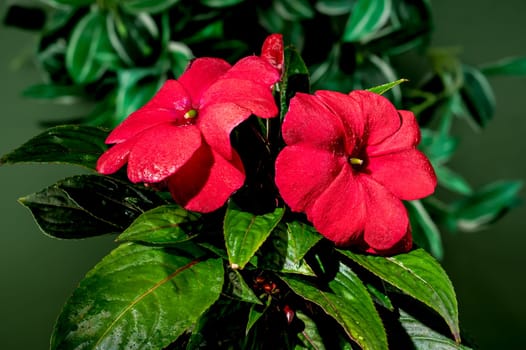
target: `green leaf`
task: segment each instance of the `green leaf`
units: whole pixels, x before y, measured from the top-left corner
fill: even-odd
[[[76,7],[81,6],[89,5],[90,4],[95,3],[96,0],[50,0],[53,2],[60,4],[71,5]]]
[[[139,14],[145,12],[153,14],[162,12],[168,9],[179,2],[181,0],[120,0],[119,3],[125,11],[134,14]]]
[[[101,50],[105,52],[111,50],[111,46],[106,29],[106,17],[104,13],[94,10],[85,15],[78,23],[71,34],[66,53],[66,67],[72,79],[79,84],[85,84],[93,82],[100,78],[107,68],[105,63],[98,60],[97,55]]]
[[[303,349],[316,350],[325,350],[326,348],[324,342],[317,325],[314,321],[305,314],[299,310],[296,310],[295,315],[299,320],[301,320],[304,326],[302,330],[297,335],[299,344],[296,343],[295,350]]]
[[[231,6],[238,4],[244,1],[245,0],[200,0],[201,3],[206,6],[215,8],[219,8]]]
[[[522,186],[522,181],[498,181],[485,186],[467,198],[451,203],[452,213],[451,220],[455,220],[457,229],[470,232],[484,228],[499,218],[509,210],[520,203],[518,193]]]
[[[503,75],[522,76],[526,76],[526,57],[509,57],[498,61],[483,65],[480,69],[483,74],[488,75]]]
[[[6,164],[27,163],[55,163],[80,165],[94,170],[98,158],[108,148],[104,141],[107,136],[108,132],[103,129],[95,127],[72,125],[64,125],[51,128],[34,137],[13,151],[3,156],[0,160],[0,165]]]
[[[371,297],[359,277],[348,267],[340,262],[338,271],[332,280],[329,281],[327,286],[321,286],[314,284],[308,280],[293,276],[280,276],[294,292],[296,294],[320,306],[327,314],[333,318],[342,326],[349,337],[364,349],[387,349],[387,339],[382,322],[373,304]]]
[[[137,217],[145,211],[158,205],[162,202],[153,192],[136,188],[128,183],[113,178],[95,175],[81,175],[64,179],[41,191],[22,198],[19,201],[31,211],[37,223],[43,232],[52,237],[74,239],[83,238],[122,231]]]
[[[369,91],[381,95],[399,85],[400,84],[408,81],[409,80],[403,78],[398,80],[388,83],[377,86],[367,89]]]
[[[46,84],[36,84],[38,85],[33,85],[25,89],[21,94],[25,97],[39,99],[47,99],[52,100],[59,103],[70,103],[78,101],[81,98],[85,96],[85,92],[80,86],[76,85],[68,85]]]
[[[137,110],[148,102],[152,98],[162,85],[164,78],[159,70],[155,68],[133,68],[131,69],[123,69],[118,72],[118,83],[115,112],[115,125],[120,123],[133,112]]]
[[[261,215],[256,215],[252,213],[243,211],[230,201],[225,215],[224,224],[224,233],[226,246],[230,263],[233,268],[244,268],[244,267],[264,242],[279,222],[283,216],[285,211],[283,208],[277,208],[274,212]]]
[[[260,252],[257,264],[259,268],[287,273],[296,273],[313,276],[314,272],[303,259],[305,255],[322,237],[314,228],[306,224],[295,221],[284,224],[279,224],[269,237],[260,250]]]
[[[262,304],[261,300],[255,295],[253,291],[248,285],[239,271],[230,269],[228,271],[228,279],[226,282],[223,293],[231,298],[253,304]]]
[[[463,68],[464,83],[461,90],[461,94],[465,105],[471,116],[478,125],[482,127],[486,126],[488,122],[492,119],[495,112],[495,98],[491,86],[484,75],[480,71],[473,67],[463,65],[462,70]]]
[[[297,92],[309,92],[310,89],[309,84],[309,71],[304,62],[299,52],[294,47],[286,47],[284,54],[284,70],[280,84],[280,118],[283,119],[287,111],[290,100]]]
[[[414,241],[421,247],[425,249],[437,259],[440,260],[443,258],[443,247],[440,232],[438,228],[423,205],[418,199],[413,201],[405,201],[404,203],[407,209],[410,219],[413,237]]]
[[[442,186],[454,192],[464,195],[469,195],[473,193],[473,190],[467,181],[459,174],[453,171],[449,168],[445,166],[441,165],[442,166],[435,166],[434,169],[438,179],[438,183]]]
[[[250,331],[252,328],[265,312],[268,308],[268,304],[264,307],[262,307],[262,305],[253,304],[255,305],[252,305],[249,311],[248,320],[246,327],[245,335],[248,335]]]
[[[318,0],[315,5],[316,9],[321,13],[330,16],[337,16],[349,13],[354,5],[353,1],[345,0]]]
[[[200,215],[186,210],[176,204],[157,207],[142,214],[134,220],[130,226],[120,235],[118,236],[117,241],[125,241],[140,242],[154,244],[175,244],[186,241],[190,239],[198,233],[194,231],[196,225],[196,221],[200,220]]]
[[[174,77],[179,77],[185,70],[191,60],[194,56],[190,48],[185,44],[181,42],[175,42],[171,41],[173,42],[169,42],[168,47],[167,46],[170,62],[170,66],[172,73]]]
[[[289,1],[273,0],[273,7],[276,13],[283,18],[289,21],[297,21],[305,19],[309,19],[314,17],[315,13],[313,9],[308,0],[287,0]]]
[[[353,42],[362,41],[375,32],[387,22],[392,6],[391,0],[359,0],[354,6],[352,10],[348,21],[344,30],[343,37],[343,42]]]
[[[206,259],[202,253],[193,249],[177,250],[146,246],[130,243],[119,246],[92,269],[82,281],[64,307],[55,326],[51,342],[51,349],[108,349],[112,348],[127,349],[135,348],[146,349],[158,349],[166,347],[191,327],[199,318],[219,297],[223,281],[223,267],[221,259]]]
[[[376,256],[359,254],[344,250],[339,250],[340,253],[349,258],[404,293],[420,301],[434,310],[445,320],[456,340],[460,342],[460,336],[458,316],[458,307],[455,293],[452,284],[447,275],[440,265],[435,259],[422,249],[417,249],[410,252],[389,257]]]
[[[415,318],[403,310],[399,310],[400,315],[399,320],[401,325],[411,340],[415,349],[430,349],[453,350],[470,350],[468,347],[458,344],[454,341],[435,331],[419,321]]]

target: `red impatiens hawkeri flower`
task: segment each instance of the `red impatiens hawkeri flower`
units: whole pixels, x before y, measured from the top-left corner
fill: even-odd
[[[330,91],[319,91],[312,95],[298,93],[292,100],[282,126],[283,137],[287,145],[281,152],[276,161],[276,183],[283,198],[293,211],[304,212],[320,233],[340,246],[356,245],[372,253],[387,254],[410,250],[412,243],[408,215],[401,200],[415,200],[429,195],[434,192],[437,180],[430,162],[416,147],[420,139],[420,131],[414,116],[410,111],[397,110],[385,97],[366,91],[353,91],[349,95]]]
[[[243,185],[245,178],[244,168],[237,152],[232,148],[229,137],[232,129],[253,114],[265,118],[275,117],[278,111],[270,88],[279,80],[280,72],[265,59],[255,56],[243,58],[233,66],[223,60],[215,58],[196,58],[178,80],[168,80],[148,103],[132,114],[110,133],[106,142],[114,145],[99,158],[96,169],[101,173],[110,175],[126,164],[128,176],[132,182],[167,185],[175,201],[187,209],[202,212],[210,212],[222,206],[231,194]]]

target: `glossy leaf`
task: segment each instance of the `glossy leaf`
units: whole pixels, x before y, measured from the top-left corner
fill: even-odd
[[[123,9],[129,13],[140,14],[141,12],[152,13],[152,14],[161,12],[165,10],[178,3],[181,0],[124,0],[119,2]]]
[[[201,251],[191,248],[180,251],[130,243],[119,246],[91,270],[82,281],[64,307],[55,327],[51,342],[51,349],[77,349],[82,348],[97,349],[124,348],[157,349],[166,347],[192,326],[198,319],[219,297],[223,281],[223,267],[221,259],[206,259]]]
[[[392,4],[390,0],[358,0],[351,12],[351,14],[344,30],[343,37],[343,42],[351,42],[362,41],[372,34],[386,23],[390,13]]]
[[[406,79],[400,79],[395,81],[377,86],[367,89],[367,90],[381,95],[399,85],[402,83],[409,81]]]
[[[100,78],[106,69],[105,63],[98,60],[97,57],[98,52],[111,50],[111,46],[106,29],[106,17],[104,13],[97,11],[92,11],[87,14],[76,26],[72,33],[67,47],[66,56],[66,67],[72,79],[79,84],[85,84],[93,82]]]
[[[225,216],[224,223],[224,233],[226,246],[230,263],[233,268],[243,268],[265,241],[284,215],[285,210],[282,208],[277,208],[274,212],[261,215],[256,215],[249,212],[245,212],[240,209],[230,200]]]
[[[463,69],[464,82],[461,93],[464,103],[471,116],[478,125],[482,127],[486,126],[488,122],[492,119],[495,112],[495,99],[492,88],[484,75],[478,69],[465,65],[464,64]]]
[[[387,349],[387,339],[382,322],[373,304],[371,297],[359,277],[348,267],[341,262],[338,271],[332,280],[328,282],[327,286],[320,286],[312,283],[308,280],[293,276],[281,276],[294,293],[320,306],[327,314],[333,318],[342,326],[349,337],[364,349]]]
[[[426,349],[433,350],[431,349],[452,350],[469,350],[470,348],[456,343],[456,342],[433,330],[403,310],[400,310],[399,322],[409,337],[415,349]]]
[[[261,253],[258,260],[257,266],[260,268],[287,273],[297,273],[307,275],[314,275],[313,271],[303,259],[305,255],[322,237],[314,228],[309,225],[295,221],[293,222],[278,225],[261,248]]]
[[[452,284],[447,275],[438,262],[430,255],[422,249],[416,249],[408,253],[387,257],[376,256],[360,254],[345,250],[339,250],[340,253],[351,259],[383,280],[397,288],[402,292],[420,301],[438,313],[446,322],[456,340],[460,342],[460,334],[458,316],[458,307],[455,293]]]
[[[248,335],[250,331],[252,328],[256,323],[264,314],[267,309],[268,304],[267,307],[263,307],[260,305],[256,304],[252,305],[249,311],[245,334]]]
[[[72,125],[64,125],[51,128],[34,137],[13,151],[3,156],[0,160],[0,164],[33,163],[55,163],[80,165],[94,170],[98,158],[107,148],[104,141],[107,136],[108,132],[103,129],[95,127]]]
[[[284,69],[280,83],[280,118],[283,119],[288,109],[289,102],[296,92],[309,92],[309,71],[299,52],[295,49],[290,47],[286,47],[284,53]]]
[[[190,48],[185,44],[181,42],[170,42],[168,45],[168,51],[170,62],[171,69],[173,77],[179,77],[185,70],[191,60],[194,56]]]
[[[425,208],[419,200],[412,201],[405,201],[404,203],[407,209],[409,215],[412,231],[414,241],[421,247],[425,249],[438,260],[442,259],[444,254],[440,231],[431,217]]]
[[[480,69],[483,74],[488,75],[501,75],[522,76],[526,76],[526,57],[509,57],[495,62],[483,65]]]
[[[140,242],[154,244],[177,244],[188,240],[199,233],[195,231],[197,225],[195,221],[199,221],[200,215],[196,213],[190,212],[177,205],[164,205],[145,212],[135,219],[131,224],[117,239],[117,241],[127,241]]]
[[[472,196],[462,199],[451,204],[452,210],[452,216],[451,220],[455,221],[456,228],[468,232],[482,229],[499,218],[509,210],[517,205],[520,201],[518,194],[522,186],[522,181],[498,181],[485,186],[476,192]]]
[[[330,16],[336,16],[346,14],[350,12],[354,5],[353,1],[345,0],[318,0],[315,6],[318,11],[323,14]]]
[[[161,200],[152,192],[145,190],[141,190],[127,183],[113,178],[95,175],[81,175],[64,179],[41,191],[22,198],[19,201],[31,211],[37,223],[43,232],[51,237],[74,239],[83,238],[122,231],[136,218],[145,211],[161,204]]]

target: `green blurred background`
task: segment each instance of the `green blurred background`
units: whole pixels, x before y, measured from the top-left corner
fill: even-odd
[[[111,237],[107,237],[78,241],[55,241],[41,234],[28,211],[16,202],[17,198],[39,190],[66,176],[80,172],[76,168],[61,166],[19,166],[0,167],[0,279],[0,349],[46,349],[54,321],[62,305],[84,274],[113,247]],[[446,257],[443,263],[455,285],[460,305],[461,326],[481,349],[523,349],[526,338],[526,285],[524,269],[526,265],[526,223],[526,206],[522,206],[509,214],[490,229],[481,232],[468,234],[444,235]],[[523,153],[526,149],[526,78],[491,78],[497,101],[497,115],[486,130],[477,133],[460,121],[456,123],[455,134],[462,136],[462,144],[450,166],[465,176],[475,187],[499,178],[522,179],[526,178],[526,164]],[[477,65],[511,55],[526,55],[526,32],[524,21],[526,14],[526,0],[434,0],[433,5],[436,28],[433,41],[436,46],[461,47],[461,57],[464,62]],[[60,119],[82,113],[81,107],[59,106],[22,99],[19,93],[27,86],[39,82],[40,76],[32,61],[32,55],[37,39],[30,33],[0,27],[0,155],[8,152],[39,132],[38,120],[54,118]],[[5,11],[5,4],[0,3],[0,11]]]

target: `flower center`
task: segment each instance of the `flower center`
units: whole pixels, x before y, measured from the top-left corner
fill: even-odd
[[[353,167],[351,168],[358,170],[362,168],[364,164],[364,160],[360,158],[353,157],[349,157],[348,160],[349,164]]]
[[[198,113],[197,110],[193,109],[189,109],[183,116],[185,120],[189,121],[197,117]]]

